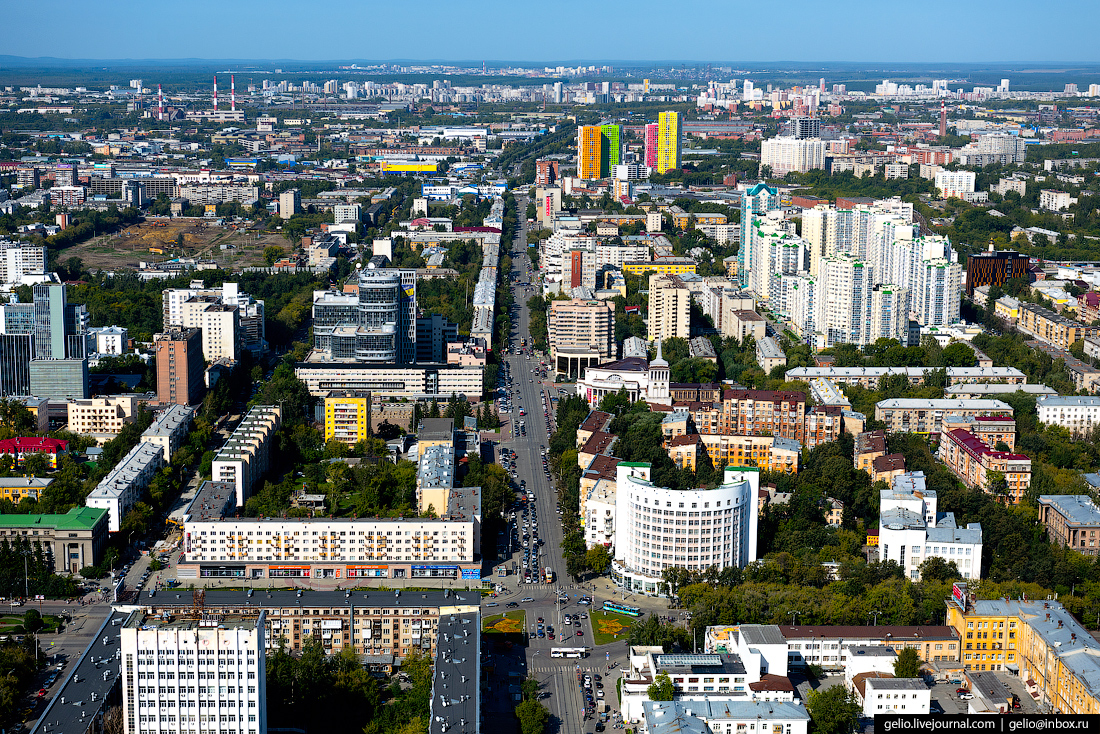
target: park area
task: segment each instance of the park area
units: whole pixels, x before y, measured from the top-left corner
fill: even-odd
[[[30,610],[23,614],[16,614],[12,613],[0,616],[0,636],[17,635],[32,633],[53,633],[58,631],[62,623],[61,618],[53,615],[42,615],[36,610]]]
[[[216,219],[194,218],[149,218],[144,221],[127,227],[115,233],[100,236],[62,250],[59,254],[61,260],[79,256],[86,268],[112,270],[128,268],[137,269],[141,262],[157,262],[179,258],[213,259],[219,267],[233,268],[265,265],[263,251],[265,247],[275,245],[285,251],[290,251],[289,242],[278,232],[248,229],[246,223],[232,223],[218,224]]]
[[[483,618],[483,632],[507,635],[518,635],[523,633],[525,629],[525,612],[522,610],[515,610],[500,614],[490,615]]]
[[[627,615],[599,610],[595,610],[590,613],[594,639],[594,643],[598,646],[624,639],[629,635],[631,625],[637,620]]]

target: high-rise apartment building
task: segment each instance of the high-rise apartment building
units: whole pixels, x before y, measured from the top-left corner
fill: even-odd
[[[780,197],[776,188],[769,187],[763,183],[759,183],[741,194],[741,208],[740,247],[738,253],[738,265],[740,282],[743,287],[747,286],[749,275],[753,265],[751,252],[748,246],[750,227],[746,225],[757,215],[763,214],[780,206]]]
[[[600,173],[600,178],[605,178],[611,175],[612,167],[618,165],[621,161],[621,126],[614,124],[606,124],[601,126]]]
[[[559,180],[559,162],[550,160],[538,160],[536,163],[536,186],[548,186],[553,185]]]
[[[659,127],[658,123],[649,123],[644,126],[644,163],[646,167],[653,169],[657,169],[658,152],[657,154],[658,144]]]
[[[888,284],[879,284],[874,286],[871,295],[871,328],[867,343],[872,344],[881,338],[894,339],[906,343],[909,315],[910,294],[908,289]]]
[[[812,117],[791,117],[787,123],[787,127],[789,135],[797,139],[803,139],[820,138],[821,126],[821,119]]]
[[[804,172],[825,167],[826,143],[819,139],[800,139],[792,137],[782,136],[762,141],[761,156],[761,167],[768,166],[774,176],[782,177],[791,172]]]
[[[154,340],[157,374],[157,399],[160,404],[196,405],[201,401],[205,387],[204,378],[204,363],[202,347],[202,332],[198,329],[178,329],[155,335]]]
[[[299,189],[290,189],[279,194],[279,216],[284,219],[288,219],[295,214],[301,212],[301,198]]]
[[[578,158],[577,165],[579,178],[586,180],[596,180],[601,178],[602,146],[602,131],[600,125],[586,125],[578,128]]]
[[[658,113],[657,162],[656,169],[658,173],[664,173],[670,170],[679,169],[681,165],[681,148],[682,124],[679,112],[669,111]]]
[[[154,614],[140,610],[132,613],[121,628],[121,662],[123,721],[125,734],[159,734],[193,732],[208,734],[265,734],[267,730],[266,697],[265,610],[242,614],[221,612],[208,614],[186,609]],[[212,685],[215,675],[219,685]]]
[[[650,277],[648,303],[648,337],[650,341],[675,337],[687,339],[690,335],[690,312],[691,292],[685,283],[676,275],[655,275]]]
[[[794,274],[806,269],[806,248],[804,240],[795,234],[793,223],[774,216],[756,217],[742,225],[742,230],[748,229],[747,247],[751,250],[748,278],[748,289],[761,298],[769,301],[778,300],[780,295],[780,278],[785,274]]]
[[[616,353],[614,305],[609,301],[573,299],[569,301],[552,301],[547,314],[549,343],[552,361],[556,373],[580,376],[586,367],[603,363],[614,359]]]
[[[863,345],[870,343],[872,314],[871,310],[874,276],[872,267],[849,254],[839,254],[821,259],[819,271],[820,297],[817,302],[819,313],[816,326],[823,334],[825,346],[830,347],[839,343],[848,343]]]

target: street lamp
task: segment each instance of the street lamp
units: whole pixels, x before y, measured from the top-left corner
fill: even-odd
[[[869,615],[873,615],[874,617],[874,626],[877,626],[877,620],[878,616],[883,612],[877,610],[869,612]]]
[[[792,627],[796,624],[794,620],[795,620],[796,615],[801,615],[802,613],[801,611],[793,610],[786,613],[792,617]]]

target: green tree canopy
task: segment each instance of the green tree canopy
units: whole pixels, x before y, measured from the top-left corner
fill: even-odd
[[[853,693],[848,692],[843,686],[834,686],[826,689],[809,691],[806,707],[810,715],[815,734],[850,734],[858,720],[860,709]]]
[[[915,648],[906,647],[901,650],[894,662],[894,676],[897,678],[915,678],[919,677],[920,673],[921,660]]]
[[[650,701],[672,701],[674,697],[675,691],[673,684],[669,676],[665,673],[660,673],[656,678],[654,682],[647,687],[647,695]]]

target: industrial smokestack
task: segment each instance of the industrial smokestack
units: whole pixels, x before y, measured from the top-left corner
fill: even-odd
[[[235,111],[235,76],[231,74],[231,111]]]
[[[163,98],[161,86],[158,82],[158,120],[163,120],[164,115],[163,102]]]
[[[217,78],[215,74],[214,76],[213,99],[213,106],[214,112],[218,110]]]
[[[945,137],[947,133],[946,118],[946,112],[945,101],[941,99],[941,106],[939,126],[939,133],[940,137]]]

